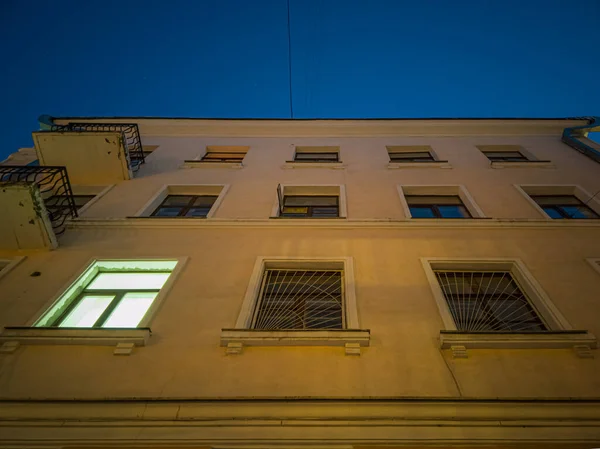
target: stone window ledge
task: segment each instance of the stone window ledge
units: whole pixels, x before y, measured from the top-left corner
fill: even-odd
[[[187,168],[222,168],[241,169],[245,166],[240,162],[210,162],[198,160],[185,160],[182,167]]]
[[[597,340],[595,336],[587,331],[577,330],[521,333],[503,332],[471,332],[447,331],[441,330],[440,335],[440,349],[452,349],[455,357],[467,357],[466,349],[573,349],[581,357],[593,357],[591,349],[597,349]]]
[[[282,167],[284,169],[309,168],[317,168],[340,169],[345,169],[346,165],[341,162],[303,162],[291,161],[287,161]]]
[[[557,167],[550,161],[542,160],[536,161],[492,161],[490,164],[491,168],[495,169],[514,168],[538,168],[553,169]]]
[[[370,330],[355,329],[339,330],[307,330],[273,331],[242,329],[221,329],[220,345],[227,348],[227,354],[238,354],[242,352],[244,346],[340,346],[345,347],[346,355],[360,355],[360,348],[370,346]]]
[[[452,167],[448,161],[444,161],[440,160],[441,161],[417,162],[390,162],[386,165],[388,169],[401,169],[424,168],[434,168],[451,169]]]
[[[115,346],[114,355],[129,355],[135,346],[145,346],[151,334],[150,328],[101,328],[97,329],[65,328],[17,327],[5,327],[0,334],[0,352],[9,353],[14,351],[21,345],[82,345]]]

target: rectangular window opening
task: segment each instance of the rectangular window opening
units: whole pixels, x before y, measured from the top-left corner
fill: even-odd
[[[289,195],[284,195],[282,203],[283,203],[280,215],[281,217],[298,218],[335,218],[339,217],[339,196],[311,196]]]
[[[544,211],[551,219],[599,219],[600,215],[574,195],[529,195]]]
[[[217,195],[168,195],[150,216],[157,217],[175,217],[198,218],[206,218],[212,207],[218,197]]]
[[[405,198],[409,208],[412,218],[472,218],[471,214],[458,195],[441,195],[437,196],[429,195],[406,195]]]

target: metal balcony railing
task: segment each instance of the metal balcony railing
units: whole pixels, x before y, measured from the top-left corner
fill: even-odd
[[[121,133],[125,150],[130,162],[130,167],[133,172],[137,172],[145,160],[139,129],[137,124],[107,123],[88,123],[72,122],[66,125],[52,125],[47,131],[58,132],[117,132]]]
[[[55,235],[61,235],[64,231],[67,218],[76,218],[78,215],[66,168],[54,166],[0,166],[0,185],[4,184],[27,183],[34,184],[38,186],[42,199],[46,206],[51,224]]]

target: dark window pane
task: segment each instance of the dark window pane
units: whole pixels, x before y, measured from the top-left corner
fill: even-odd
[[[506,162],[515,161],[528,161],[528,159],[521,153],[517,151],[505,151],[503,152],[485,152],[484,154],[492,161],[508,161]]]
[[[165,206],[187,206],[190,202],[192,198],[192,196],[177,195],[170,195],[163,201],[162,205]]]
[[[409,205],[438,205],[442,204],[451,205],[462,205],[461,199],[457,196],[449,195],[445,196],[415,195],[408,195],[404,197]]]
[[[390,160],[393,162],[397,161],[398,162],[410,162],[429,161],[433,161],[434,159],[430,152],[408,152],[406,153],[389,153]]]
[[[555,207],[551,206],[544,206],[543,209],[546,214],[550,216],[550,218],[557,219],[562,219],[563,217],[560,213]]]
[[[284,196],[284,206],[310,206],[312,205],[317,206],[336,206],[338,203],[338,196]]]
[[[193,207],[189,209],[185,215],[185,216],[190,217],[206,217],[210,210],[210,207]]]
[[[575,196],[573,195],[542,195],[531,195],[531,198],[535,201],[540,205],[579,205],[583,203]]]
[[[338,152],[328,153],[299,153],[297,152],[294,159],[297,161],[314,161],[333,162],[338,161]]]
[[[180,207],[160,207],[154,214],[155,216],[168,217],[172,217],[177,216],[181,213],[183,209]]]
[[[193,204],[194,207],[199,206],[208,206],[209,208],[213,205],[217,198],[217,196],[198,196],[195,200]]]
[[[561,208],[566,216],[567,218],[580,219],[585,219],[600,218],[597,214],[589,208],[585,206],[562,206]]]
[[[238,162],[242,161],[245,155],[244,153],[225,153],[209,152],[201,159],[204,161],[223,161]]]
[[[440,213],[443,218],[466,218],[470,217],[470,215],[464,206],[446,205],[439,205],[438,209]]]
[[[315,217],[338,217],[338,208],[336,207],[313,207],[312,210],[312,216]]]
[[[410,206],[410,210],[412,218],[435,218],[435,214],[432,208],[431,207],[421,206]]]

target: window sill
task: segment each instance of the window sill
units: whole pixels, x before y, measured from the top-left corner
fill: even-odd
[[[337,330],[306,330],[272,331],[244,329],[221,329],[220,345],[227,348],[227,354],[240,354],[244,346],[340,346],[345,347],[346,355],[360,355],[360,348],[370,345],[370,330],[355,330],[351,329]]]
[[[520,333],[504,332],[471,332],[447,331],[441,330],[440,335],[440,349],[452,349],[455,354],[465,352],[457,357],[466,357],[466,349],[574,349],[582,357],[593,357],[589,350],[597,348],[597,341],[595,336],[587,331],[560,331]]]
[[[345,169],[346,165],[341,162],[305,162],[291,161],[287,161],[282,167],[284,169],[309,168],[317,168],[340,169]]]
[[[198,160],[185,160],[182,167],[187,168],[222,168],[241,169],[245,166],[240,162],[210,162]]]
[[[128,355],[132,350],[134,346],[145,346],[151,334],[150,328],[103,328],[99,329],[87,328],[52,328],[30,327],[5,327],[0,336],[1,352],[12,352],[20,345],[85,345],[108,346],[116,346],[114,355]]]
[[[538,168],[553,169],[557,167],[550,161],[512,161],[514,162],[506,161],[491,161],[490,165],[492,169],[517,168]]]
[[[423,168],[434,168],[451,169],[452,167],[448,161],[425,161],[421,162],[390,162],[386,165],[388,169],[400,169]]]

